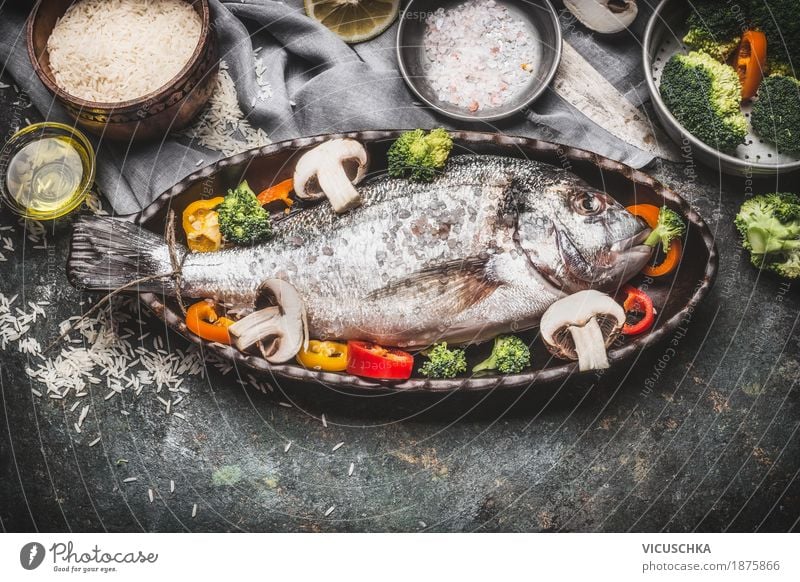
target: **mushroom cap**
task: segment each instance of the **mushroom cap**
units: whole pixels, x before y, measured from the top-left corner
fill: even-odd
[[[293,179],[293,185],[295,193],[300,199],[315,200],[322,198],[325,194],[320,186],[317,176],[320,168],[331,167],[337,164],[341,166],[352,184],[357,184],[365,177],[368,160],[368,155],[363,145],[356,140],[344,138],[337,138],[322,143],[302,155],[295,168]]]
[[[552,304],[543,315],[540,322],[540,332],[543,340],[551,353],[560,358],[575,360],[579,358],[569,330],[570,326],[584,327],[594,317],[603,332],[606,348],[616,339],[626,320],[624,309],[608,295],[595,290],[584,290],[565,297]]]
[[[243,351],[257,345],[263,356],[271,363],[283,363],[295,356],[300,349],[308,345],[307,318],[303,299],[293,285],[280,279],[268,279],[259,286],[256,295],[256,311],[230,326],[229,332],[237,348]]]
[[[613,34],[623,31],[634,22],[638,13],[638,6],[635,0],[564,0],[564,5],[578,20],[588,28],[602,34]]]

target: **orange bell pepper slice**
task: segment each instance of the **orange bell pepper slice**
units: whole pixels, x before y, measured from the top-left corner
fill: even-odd
[[[664,256],[662,262],[655,264],[649,264],[641,271],[644,275],[655,278],[666,275],[675,270],[680,261],[682,253],[682,243],[680,239],[675,239],[670,244],[669,250]],[[660,209],[658,206],[647,204],[637,204],[626,208],[630,213],[643,219],[647,223],[650,228],[655,229],[658,224],[658,220]]]
[[[289,195],[293,188],[293,179],[287,179],[262,191],[257,197],[258,201],[262,206],[278,200],[282,201],[289,207],[293,205],[293,201]]]
[[[764,74],[764,70],[767,65],[767,40],[765,35],[762,31],[746,30],[742,37],[736,58],[736,69],[742,85],[742,99],[750,99],[756,95]]]
[[[186,324],[189,330],[200,337],[209,341],[225,344],[232,344],[232,339],[228,329],[235,321],[218,315],[216,309],[216,305],[213,301],[207,300],[203,300],[192,305],[187,309],[186,318]]]
[[[655,278],[669,274],[677,268],[682,254],[682,242],[677,239],[672,241],[670,248],[668,252],[660,263],[647,265],[642,272],[644,275]]]

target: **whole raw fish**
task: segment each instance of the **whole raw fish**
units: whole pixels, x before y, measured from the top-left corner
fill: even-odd
[[[336,215],[325,202],[276,222],[274,238],[260,245],[226,249],[211,253],[178,252],[182,263],[182,297],[213,298],[232,306],[252,306],[259,283],[276,278],[290,282],[302,296],[307,310],[310,336],[319,339],[359,339],[403,347],[424,346],[436,341],[463,343],[483,341],[501,333],[534,327],[547,307],[563,295],[587,288],[613,290],[640,271],[651,255],[651,249],[640,244],[650,230],[612,198],[567,171],[540,162],[504,157],[470,155],[451,158],[443,172],[432,183],[415,183],[383,175],[358,186],[364,204],[342,215]],[[88,289],[112,289],[149,274],[172,272],[168,250],[162,238],[127,222],[108,218],[87,218],[76,223],[68,271],[73,282]],[[141,284],[140,291],[176,293],[173,278]]]

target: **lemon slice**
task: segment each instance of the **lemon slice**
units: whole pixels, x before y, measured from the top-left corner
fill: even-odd
[[[306,13],[312,18],[320,22],[348,43],[356,43],[366,41],[376,37],[386,30],[396,18],[399,11],[399,0],[304,0]]]

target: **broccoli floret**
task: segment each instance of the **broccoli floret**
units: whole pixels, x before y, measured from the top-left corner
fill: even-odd
[[[403,133],[388,150],[388,170],[390,177],[408,177],[417,181],[431,181],[434,177],[437,169],[442,168],[446,162],[453,145],[452,139],[445,129],[437,128],[426,134],[425,130],[419,129]]]
[[[743,246],[751,252],[751,260],[757,267],[766,269],[788,278],[800,278],[800,198],[796,194],[782,193],[773,193],[753,197],[743,203],[735,220],[736,227],[743,237]]]
[[[737,48],[740,42],[740,36],[735,36],[723,41],[718,41],[708,35],[708,33],[699,29],[691,29],[682,40],[690,49],[707,54],[716,60],[724,63],[728,58]]]
[[[756,196],[744,202],[735,220],[737,228],[744,238],[744,246],[754,254],[761,255],[781,252],[800,248],[800,198],[796,194],[786,193],[773,193]]]
[[[725,61],[738,46],[742,29],[742,13],[734,12],[728,4],[712,3],[697,4],[687,21],[689,29],[682,41],[691,49],[708,54],[719,61]]]
[[[720,61],[725,61],[737,47],[738,40],[744,30],[750,29],[764,31],[768,45],[768,62],[772,73],[791,74],[790,62],[796,66],[800,61],[800,3],[796,0],[739,0],[735,2],[720,0],[714,1],[696,2],[691,15],[687,19],[689,30],[683,40],[690,49],[705,52]]]
[[[465,352],[463,349],[448,349],[446,342],[434,344],[430,349],[423,353],[428,359],[419,370],[421,374],[430,378],[438,378],[445,379],[452,378],[466,371],[467,367]]]
[[[779,152],[792,153],[800,153],[800,82],[791,77],[781,76],[770,76],[762,81],[758,91],[758,98],[755,102],[751,114],[751,122],[754,132],[764,139],[775,144]]]
[[[792,68],[789,64],[773,58],[768,56],[767,61],[767,68],[770,76],[793,76]]]
[[[515,336],[498,336],[495,340],[491,354],[487,359],[472,368],[473,373],[485,370],[497,370],[502,373],[507,374],[513,374],[518,373],[531,364],[530,348],[519,338]]]
[[[230,190],[224,200],[217,208],[220,230],[224,238],[230,242],[243,245],[252,244],[265,240],[272,235],[271,219],[269,213],[260,205],[255,194],[245,180],[236,189]]]
[[[691,52],[685,55],[677,54],[670,59],[664,69],[661,80],[660,91],[666,105],[679,122],[691,133],[705,143],[722,151],[732,151],[740,144],[744,143],[748,128],[747,121],[742,112],[740,106],[742,88],[738,75],[733,68],[717,61],[707,54],[696,52]]]
[[[782,277],[789,279],[795,279],[800,278],[800,251],[784,254],[783,262],[771,262],[766,264],[766,268]]]
[[[791,70],[787,63],[792,63],[796,68],[800,62],[800,2],[796,0],[750,0],[745,7],[748,14],[749,26],[764,32],[767,41],[769,60],[781,63],[789,70]]]
[[[686,226],[679,214],[663,205],[659,212],[657,224],[650,234],[645,240],[643,244],[654,247],[661,243],[665,255],[669,250],[672,240],[682,237],[685,231]]]

